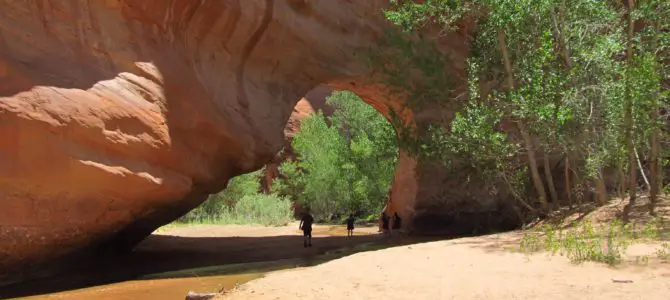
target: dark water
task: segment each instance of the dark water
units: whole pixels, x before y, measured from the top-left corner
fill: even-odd
[[[250,273],[242,274],[184,278],[145,280],[135,280],[81,289],[45,295],[35,296],[21,299],[83,299],[118,300],[133,299],[154,300],[184,299],[189,291],[201,293],[209,293],[216,292],[222,289],[232,289],[237,285],[242,284],[251,280],[262,277],[263,273]]]
[[[200,293],[211,293],[231,289],[238,285],[260,277],[269,272],[277,270],[311,266],[358,252],[368,251],[395,245],[418,242],[415,238],[392,242],[370,232],[358,233],[352,239],[346,238],[346,229],[342,226],[324,226],[316,229],[314,233],[321,236],[314,239],[315,248],[302,248],[302,236],[291,236],[236,238],[196,238],[169,236],[155,236],[151,242],[151,249],[138,252],[126,260],[116,260],[109,266],[95,268],[88,272],[70,278],[64,277],[45,279],[38,282],[27,282],[18,286],[12,291],[0,292],[0,298],[28,296],[20,299],[184,299],[189,291]],[[203,251],[200,247],[206,250],[213,247],[222,250],[212,253]]]

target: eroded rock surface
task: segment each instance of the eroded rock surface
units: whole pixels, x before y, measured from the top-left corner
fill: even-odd
[[[261,187],[264,193],[270,193],[272,184],[277,177],[280,176],[279,167],[283,162],[289,159],[295,159],[296,157],[292,147],[292,140],[294,135],[299,132],[301,122],[309,116],[318,111],[322,111],[325,116],[333,115],[334,108],[326,104],[326,100],[333,90],[327,86],[321,85],[312,90],[304,97],[299,100],[294,108],[284,129],[285,140],[282,149],[270,162],[265,165],[265,170],[261,182]]]
[[[283,128],[297,101],[318,84],[363,76],[370,72],[355,56],[357,51],[372,46],[381,33],[382,19],[379,11],[386,1],[302,1],[274,0],[216,1],[113,0],[21,1],[2,0],[0,4],[0,198],[0,271],[7,274],[31,264],[92,247],[105,250],[128,249],[158,226],[168,222],[198,205],[208,193],[222,190],[231,176],[256,169],[269,161],[284,143]],[[21,277],[12,272],[13,281]]]
[[[195,1],[135,0],[99,0],[24,1],[0,0],[0,282],[21,280],[29,266],[64,256],[128,250],[159,226],[174,220],[199,204],[211,193],[221,191],[231,177],[267,165],[285,143],[284,128],[298,100],[321,83],[335,89],[350,89],[388,118],[390,109],[402,112],[399,117],[409,124],[433,119],[450,120],[455,110],[449,106],[402,109],[402,100],[390,97],[385,87],[369,83],[368,79],[376,75],[359,56],[375,46],[386,25],[380,10],[388,4],[383,0],[349,1],[317,0],[207,0]],[[455,207],[489,212],[496,210],[495,196],[485,195],[480,186],[454,171],[427,164],[418,168],[416,160],[401,151],[391,194],[407,227],[415,217],[422,224],[438,224]],[[461,30],[440,40],[443,52],[451,58],[448,72],[454,76],[456,94],[464,90],[467,31]]]

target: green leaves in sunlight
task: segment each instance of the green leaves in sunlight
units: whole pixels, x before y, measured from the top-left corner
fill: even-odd
[[[324,220],[336,215],[344,215],[349,213],[376,214],[384,203],[391,183],[397,157],[397,150],[395,132],[387,120],[353,93],[346,91],[335,91],[326,101],[336,110],[332,116],[326,117],[319,111],[302,121],[300,131],[294,136],[293,147],[297,155],[297,160],[283,163],[280,168],[281,173],[285,175],[285,179],[280,180],[274,187],[280,193],[310,207],[312,212],[316,217]]]

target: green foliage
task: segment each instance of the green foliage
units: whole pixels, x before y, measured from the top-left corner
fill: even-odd
[[[235,207],[237,202],[245,196],[250,195],[258,195],[260,190],[260,183],[259,179],[264,170],[260,170],[252,173],[245,174],[232,178],[225,190],[219,193],[210,195],[206,201],[199,206],[180,218],[178,222],[201,222],[204,220],[219,219],[231,209]]]
[[[520,251],[527,254],[545,250],[553,255],[559,254],[568,258],[574,263],[580,263],[588,261],[602,262],[612,266],[621,263],[624,257],[625,251],[629,245],[637,241],[655,239],[659,239],[666,229],[658,219],[642,226],[642,230],[636,230],[635,224],[625,224],[616,220],[602,226],[596,226],[587,221],[577,223],[566,229],[562,229],[558,226],[545,225],[536,230],[525,233],[520,243]],[[664,259],[666,247],[664,242],[657,251],[658,258]]]
[[[283,226],[293,220],[293,213],[291,201],[275,194],[268,194],[256,193],[245,195],[238,199],[234,205],[227,205],[214,202],[218,204],[218,210],[213,214],[206,214],[195,210],[178,220],[179,223],[200,224],[229,224],[248,225],[250,224],[268,226]],[[195,212],[198,214],[189,215]],[[209,206],[214,206],[210,202]]]
[[[439,23],[447,26],[443,29],[446,31],[454,29],[454,24],[464,16],[470,9],[469,4],[459,0],[427,0],[420,4],[412,1],[392,0],[389,2],[396,8],[384,12],[387,19],[393,23],[398,25],[407,31],[425,26],[430,23]]]
[[[628,23],[625,17],[626,9],[617,2],[582,0],[480,0],[466,1],[435,0],[431,1],[391,1],[392,7],[384,12],[387,19],[398,26],[398,31],[390,31],[371,55],[370,63],[380,74],[381,82],[396,88],[390,91],[396,97],[407,100],[405,109],[420,110],[426,107],[456,111],[453,120],[421,120],[413,129],[399,121],[394,122],[400,137],[399,147],[431,163],[438,159],[451,168],[455,161],[470,168],[461,170],[471,175],[478,174],[506,184],[517,199],[525,198],[523,188],[530,179],[516,176],[526,166],[516,159],[530,149],[539,157],[544,152],[579,158],[579,162],[571,165],[570,173],[578,178],[589,179],[603,178],[604,170],[611,168],[626,169],[627,143],[632,138],[643,159],[651,145],[647,142],[653,129],[662,128],[663,119],[652,119],[650,111],[670,107],[667,85],[670,75],[667,62],[670,57],[670,19],[666,17],[670,7],[669,1],[655,0],[643,1],[632,11],[634,19],[644,21],[645,26],[634,32],[632,60],[626,61]],[[453,78],[454,68],[448,54],[438,51],[435,41],[473,19],[476,24],[475,34],[468,39],[470,50],[467,60],[467,78]],[[523,123],[534,141],[532,145],[497,130],[503,121]],[[633,117],[632,124],[628,124],[624,116],[628,107],[632,107]],[[467,85],[467,98],[453,92]],[[506,67],[503,48],[507,53],[510,70]],[[627,134],[629,127],[634,131],[630,139]],[[506,128],[506,132],[514,132],[516,128]],[[666,144],[669,138],[666,132],[663,136]],[[425,32],[439,32],[428,37]],[[662,155],[667,158],[670,153],[666,150]]]
[[[344,91],[336,91],[327,99],[327,103],[337,109],[331,117],[325,117],[319,112],[303,120],[301,124],[301,130],[294,136],[293,147],[298,156],[297,160],[283,163],[279,169],[286,179],[279,180],[272,189],[310,208],[315,217],[320,220],[332,219],[337,214],[362,213],[377,213],[386,198],[391,182],[397,157],[397,149],[394,131],[387,120],[353,93]]]
[[[293,148],[299,158],[295,161],[286,161],[278,168],[283,177],[273,181],[272,195],[259,194],[261,170],[233,178],[225,190],[211,196],[204,203],[181,218],[178,222],[193,223],[245,224],[278,225],[286,224],[291,218],[293,201],[310,207],[317,220],[336,220],[341,216],[356,213],[362,216],[378,214],[389,190],[397,157],[397,148],[394,130],[386,119],[351,92],[334,92],[326,101],[336,109],[332,116],[326,118],[320,111],[302,120],[300,131],[293,138]]]
[[[670,243],[666,242],[663,242],[660,247],[660,248],[656,250],[656,254],[658,257],[660,259],[667,262],[668,261],[670,260]]]
[[[256,224],[268,226],[280,226],[285,225],[293,219],[293,215],[292,206],[290,200],[275,194],[253,194],[243,196],[236,204],[233,208],[227,210],[220,218],[223,222],[230,224]]]

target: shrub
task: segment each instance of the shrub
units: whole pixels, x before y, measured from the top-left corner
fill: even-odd
[[[542,251],[549,251],[552,255],[559,254],[565,256],[575,263],[579,263],[587,261],[601,262],[610,265],[615,265],[621,262],[626,249],[633,241],[644,239],[659,239],[664,225],[659,219],[648,223],[640,230],[636,230],[634,224],[624,224],[617,219],[604,226],[595,226],[588,221],[578,223],[567,229],[546,225],[535,231],[525,233],[520,245],[520,251],[526,253]],[[660,259],[665,257],[665,245],[657,253]]]
[[[291,202],[286,198],[273,194],[257,194],[255,195],[247,195],[241,198],[237,203],[234,208],[230,209],[224,213],[221,217],[222,222],[233,224],[256,224],[268,226],[281,226],[285,225],[292,220],[292,215]]]
[[[281,226],[285,225],[292,220],[292,213],[291,202],[285,198],[274,194],[267,195],[259,193],[243,196],[231,206],[214,201],[209,203],[206,202],[177,221],[181,223],[202,224],[237,224],[241,225],[254,224],[268,226]],[[212,206],[215,204],[219,206],[212,210],[210,210],[216,213],[208,213],[208,210],[203,209],[203,205]]]

